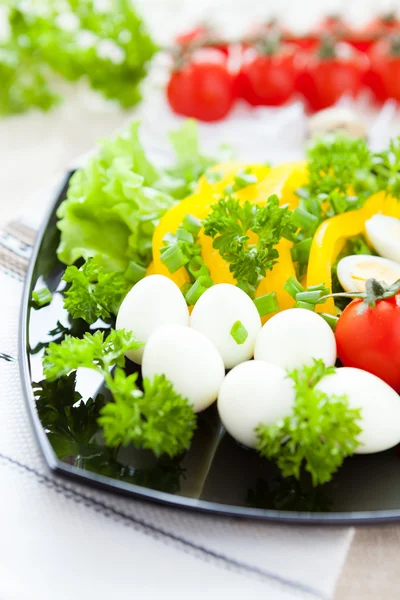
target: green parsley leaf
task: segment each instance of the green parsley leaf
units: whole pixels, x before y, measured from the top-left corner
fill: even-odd
[[[313,366],[306,366],[301,369],[292,371],[288,376],[293,380],[296,395],[292,413],[272,426],[261,425],[257,429],[258,442],[257,447],[261,455],[276,462],[284,477],[292,476],[299,480],[303,466],[310,474],[314,486],[328,482],[346,457],[352,455],[359,444],[357,437],[361,430],[358,424],[361,415],[359,409],[349,409],[347,397],[330,396],[317,389],[316,385],[324,376],[335,372],[334,367],[326,367],[321,360],[315,360]]]
[[[244,344],[248,337],[248,332],[240,320],[237,320],[233,325],[231,329],[230,334],[236,343],[239,345]]]
[[[54,73],[70,81],[75,81],[84,78],[92,88],[100,92],[107,98],[115,100],[123,107],[134,106],[141,98],[139,86],[146,74],[148,64],[157,49],[149,35],[141,18],[137,13],[129,0],[110,0],[99,10],[95,0],[66,0],[60,3],[49,0],[9,0],[7,4],[10,35],[0,54],[0,76],[2,84],[0,92],[0,114],[18,113],[36,107],[48,110],[58,98],[47,87]]]
[[[188,448],[196,425],[196,420],[192,405],[173,390],[172,384],[163,376],[156,376],[152,383],[144,379],[143,392],[136,386],[137,373],[127,376],[123,370],[126,351],[139,348],[142,344],[136,341],[132,334],[122,330],[112,330],[105,339],[104,332],[86,333],[82,339],[67,336],[60,344],[51,343],[47,349],[43,361],[43,369],[47,382],[54,382],[81,367],[93,369],[102,375],[106,386],[112,393],[115,402],[107,403],[101,411],[101,415],[98,422],[104,429],[106,444],[111,447],[133,443],[136,447],[150,449],[158,456],[165,453],[172,457]],[[114,377],[111,372],[115,366]]]
[[[246,291],[250,296],[254,295],[260,281],[266,274],[278,262],[279,254],[275,247],[282,237],[291,237],[295,229],[292,223],[290,213],[287,207],[280,207],[277,196],[271,196],[263,207],[248,202],[242,203],[229,195],[212,206],[212,210],[204,222],[204,233],[213,238],[213,247],[219,250],[220,256],[230,264],[230,270],[237,281],[237,285]],[[254,233],[258,236],[257,243],[250,243],[249,231]]]
[[[99,424],[103,427],[105,439],[108,446],[113,447],[121,444],[125,446],[132,443],[138,448],[150,449],[157,457],[165,453],[172,458],[189,447],[196,425],[196,418],[192,407],[188,401],[175,392],[172,385],[164,375],[154,377],[151,383],[147,378],[143,382],[143,393],[138,389],[136,383],[137,373],[127,377],[121,369],[117,369],[113,379],[109,384],[115,402],[106,404],[102,409]]]
[[[400,200],[400,137],[396,138],[391,140],[388,149],[380,153],[376,153],[373,158],[373,169],[377,176],[379,190],[380,189],[384,190],[389,195]]]
[[[98,395],[95,400],[90,398],[84,402],[81,395],[75,390],[76,380],[76,372],[69,375],[53,381],[44,380],[33,385],[37,409],[43,426],[59,459],[75,453],[81,455],[87,454],[91,456],[96,448],[91,442],[98,429],[97,421],[101,408],[104,404],[104,399],[102,395]]]
[[[121,272],[106,273],[102,267],[98,265],[92,260],[87,260],[79,270],[76,266],[69,266],[64,273],[63,280],[72,285],[65,292],[64,307],[75,319],[82,318],[89,324],[94,323],[98,318],[107,319],[112,315],[116,315],[122,302],[132,285]]]
[[[125,361],[124,357],[127,351],[137,349],[143,345],[135,339],[132,333],[128,333],[124,330],[111,330],[106,339],[103,331],[97,331],[93,334],[85,333],[82,339],[66,336],[61,343],[50,343],[43,359],[43,366],[44,374],[47,380],[53,381],[81,367],[93,369],[102,374],[105,378],[109,378],[109,370],[114,366],[124,367]]]

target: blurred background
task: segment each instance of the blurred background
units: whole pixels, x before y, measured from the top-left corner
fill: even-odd
[[[49,180],[75,163],[77,158],[91,150],[95,142],[137,116],[143,121],[142,129],[148,145],[161,155],[166,132],[179,120],[176,111],[197,117],[199,108],[188,106],[182,100],[190,96],[182,82],[168,99],[165,92],[172,68],[176,68],[182,56],[168,52],[155,53],[155,48],[144,33],[145,26],[156,45],[170,50],[176,35],[190,33],[200,25],[213,28],[212,35],[219,43],[223,40],[246,43],[230,48],[229,68],[238,69],[237,58],[244,50],[250,35],[259,45],[252,44],[250,52],[271,55],[287,52],[267,47],[266,24],[275,19],[271,40],[296,45],[295,58],[316,77],[313,62],[330,35],[336,56],[352,65],[333,87],[340,104],[352,108],[365,121],[376,146],[400,130],[397,102],[393,97],[400,93],[400,86],[379,93],[364,78],[372,62],[368,55],[383,37],[387,46],[377,49],[376,63],[388,81],[400,81],[399,37],[400,27],[394,16],[398,3],[393,1],[351,0],[134,0],[132,9],[128,0],[102,0],[77,2],[42,0],[7,1],[0,5],[0,225],[16,214]],[[216,146],[223,141],[239,147],[242,154],[267,160],[297,157],[304,145],[309,115],[331,101],[310,95],[310,80],[304,79],[303,87],[275,101],[255,100],[251,73],[235,98],[225,116],[199,127],[205,145]],[[102,40],[95,58],[92,49],[93,33],[106,39],[118,32],[117,43],[127,50],[122,60],[114,46]],[[339,77],[324,66],[319,76],[319,87],[325,90]],[[34,106],[35,102],[45,108],[50,108],[53,92],[64,99],[45,112]],[[304,44],[295,42],[297,36],[308,37],[311,32],[311,39]],[[350,48],[337,50],[335,44],[349,41]],[[140,103],[135,95],[141,78],[142,98]],[[271,83],[263,84],[261,75],[261,97],[266,89],[271,91]],[[322,48],[326,60],[333,46]],[[328,20],[333,15],[343,17],[343,22]],[[88,84],[88,72],[92,87],[98,88],[103,94],[93,91]],[[78,21],[71,18],[71,6],[78,15]],[[43,89],[47,82],[51,89],[50,97]],[[133,40],[125,32],[131,28]],[[182,68],[189,62],[186,54]],[[363,55],[360,60],[360,42]]]

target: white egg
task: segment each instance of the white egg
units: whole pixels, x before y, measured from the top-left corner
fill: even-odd
[[[400,219],[379,214],[378,213],[365,222],[365,227],[366,233],[369,241],[379,255],[400,263]]]
[[[340,260],[337,266],[337,275],[340,283],[346,292],[364,292],[367,279],[372,278],[391,284],[400,279],[400,264],[388,259],[380,257],[367,255],[351,255]]]
[[[326,376],[315,387],[330,395],[347,395],[350,408],[361,408],[360,426],[362,431],[358,438],[361,444],[355,451],[359,454],[379,452],[390,448],[400,443],[400,397],[389,385],[374,375],[359,369],[345,367],[337,369],[335,374]]]
[[[254,355],[256,360],[260,360],[277,365],[285,369],[295,369],[307,364],[311,364],[313,359],[322,359],[327,367],[335,364],[337,354],[335,336],[329,325],[317,314],[309,310],[298,308],[293,308],[281,312],[273,316],[270,320],[266,322],[257,336]]]
[[[224,362],[225,368],[229,369],[253,357],[256,337],[261,328],[261,319],[254,303],[246,293],[236,286],[229,284],[218,284],[208,289],[199,299],[193,309],[190,319],[190,326],[207,336],[218,349]],[[240,328],[244,327],[244,337],[248,335],[244,342],[238,344],[231,333],[233,326]]]
[[[187,326],[189,322],[189,311],[183,295],[177,285],[170,279],[162,275],[151,275],[139,281],[129,292],[122,303],[116,321],[116,329],[124,329],[133,333],[139,342],[146,343],[153,332],[163,325],[172,324]],[[144,348],[127,352],[128,358],[137,364],[141,364]]]
[[[255,430],[260,424],[272,425],[282,418],[290,414],[295,397],[293,383],[287,376],[284,370],[278,366],[255,360],[245,362],[237,366],[227,374],[219,392],[217,406],[222,423],[228,432],[239,442],[249,447],[255,448],[257,438]]]
[[[193,329],[176,325],[165,325],[157,330],[149,339],[144,350],[142,365],[142,376],[151,379],[156,375],[165,375],[171,382],[176,392],[189,400],[193,405],[195,412],[200,412],[212,404],[216,399],[225,374],[224,364],[216,347],[201,333]]]

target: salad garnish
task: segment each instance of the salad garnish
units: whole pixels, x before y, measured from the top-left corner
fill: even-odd
[[[47,287],[45,287],[40,289],[32,292],[32,301],[37,308],[40,308],[47,305],[51,302],[52,298],[52,295],[50,291]]]
[[[234,323],[230,332],[230,334],[237,344],[241,345],[242,344],[247,340],[248,336],[248,332],[241,321],[240,322],[239,320]]]
[[[239,286],[251,296],[254,296],[261,279],[266,276],[267,270],[271,270],[278,261],[279,253],[275,247],[282,237],[290,237],[294,230],[289,209],[280,205],[277,195],[269,197],[265,205],[261,206],[248,202],[240,203],[238,199],[229,196],[222,199],[214,206],[204,222],[204,233],[213,238],[213,247],[218,250],[222,258],[230,264],[230,270],[237,281]],[[256,238],[251,240],[251,233],[256,234]]]
[[[43,360],[43,368],[46,379],[51,382],[68,375],[80,367],[84,367],[95,370],[103,376],[106,386],[112,393],[114,402],[106,404],[100,411],[99,423],[102,427],[107,445],[112,446],[133,444],[137,447],[150,449],[158,456],[164,453],[172,457],[188,448],[196,425],[194,412],[189,402],[174,391],[170,382],[163,376],[155,376],[153,381],[144,380],[143,392],[136,386],[137,373],[128,376],[124,371],[126,351],[138,349],[142,344],[136,340],[132,334],[122,330],[113,330],[105,337],[104,332],[86,333],[82,339],[67,336],[60,344],[50,343]]]
[[[276,462],[284,477],[292,476],[299,480],[302,467],[311,474],[313,485],[326,484],[341,465],[346,457],[352,455],[359,444],[357,437],[361,430],[357,422],[361,418],[360,409],[349,409],[346,396],[329,396],[314,387],[324,377],[335,372],[335,367],[325,367],[322,360],[315,360],[313,365],[291,371],[288,375],[294,382],[295,398],[292,414],[273,425],[267,426],[261,424],[257,429],[258,440],[257,448],[261,455]]]

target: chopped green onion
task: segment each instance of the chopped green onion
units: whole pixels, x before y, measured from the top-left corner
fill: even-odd
[[[163,237],[163,241],[165,245],[171,245],[176,243],[177,239],[176,235],[172,233],[168,233]]]
[[[224,189],[224,193],[228,195],[231,195],[235,190],[234,186],[232,184],[228,184]]]
[[[231,329],[230,334],[236,343],[239,345],[243,344],[247,339],[248,337],[248,332],[240,320],[237,320],[233,325]]]
[[[333,193],[331,196],[330,201],[335,214],[340,214],[344,212],[348,209],[348,204],[345,198],[340,194],[339,193],[335,194]]]
[[[128,264],[127,270],[126,268],[125,275],[126,279],[134,283],[136,283],[145,277],[147,268],[133,260]]]
[[[204,261],[200,256],[196,256],[191,260],[187,266],[187,269],[192,277],[195,279],[197,279],[202,276],[209,276],[210,272],[207,266]]]
[[[315,310],[315,304],[309,303],[311,302],[300,301],[296,301],[294,308],[301,308],[313,311]]]
[[[201,220],[194,216],[190,214],[187,214],[184,219],[181,226],[182,227],[189,232],[194,236],[197,236],[201,229],[202,225],[202,224]]]
[[[305,289],[297,279],[293,276],[291,276],[285,283],[283,287],[284,287],[285,291],[294,299],[296,299],[297,294],[300,292],[304,292],[306,290]]]
[[[310,286],[307,287],[307,291],[313,291],[318,290],[323,292],[323,295],[325,295],[329,294],[329,290],[325,285],[324,283],[321,283],[316,285]]]
[[[339,317],[326,313],[320,313],[320,315],[330,326],[333,330],[335,330],[337,322],[339,319]]]
[[[244,188],[250,185],[252,185],[258,182],[258,177],[253,174],[244,172],[240,172],[235,176],[234,181],[234,188],[235,190],[239,190]]]
[[[46,287],[36,291],[33,291],[32,295],[32,299],[36,306],[40,308],[47,305],[51,302],[52,298],[52,294],[48,288]]]
[[[291,254],[293,262],[298,262],[302,264],[306,264],[308,263],[311,246],[312,242],[312,238],[310,237],[299,242],[294,245],[291,249]]]
[[[186,296],[187,292],[188,292],[192,285],[190,282],[185,282],[180,289],[183,295]]]
[[[187,242],[185,243],[193,244],[194,242],[194,238],[191,232],[182,227],[177,228],[176,236],[178,241]]]
[[[196,280],[185,295],[188,306],[195,305],[197,301],[204,292],[215,284],[210,276],[201,276]]]
[[[292,215],[293,222],[296,226],[304,230],[311,230],[317,225],[319,220],[318,217],[309,212],[301,207],[297,207],[293,212],[293,217]]]
[[[205,172],[205,177],[208,183],[211,184],[219,182],[223,177],[223,173],[221,171],[217,170],[207,169],[206,174]]]
[[[184,254],[178,244],[175,244],[162,249],[161,250],[161,260],[171,273],[174,273],[178,270],[183,266],[189,262],[189,258]]]
[[[318,303],[320,299],[324,294],[321,290],[317,290],[311,291],[307,289],[306,291],[297,293],[296,297],[296,301],[299,302],[304,302],[309,303],[314,305]]]
[[[254,300],[254,303],[261,317],[279,310],[279,306],[276,294],[277,293],[273,292],[259,297]]]

